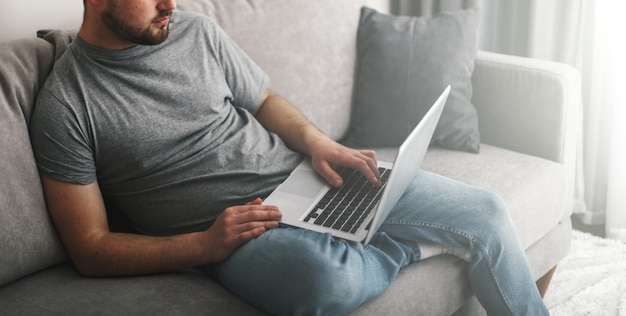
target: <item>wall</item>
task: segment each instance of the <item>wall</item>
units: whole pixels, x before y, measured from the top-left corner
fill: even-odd
[[[390,11],[390,0],[367,0],[366,2],[368,6],[377,10],[380,12],[385,13],[389,13]]]
[[[19,38],[35,36],[37,30],[51,28],[78,29],[82,20],[83,8],[83,4],[81,0],[2,0],[3,4],[3,8],[0,14],[0,41],[4,41]]]
[[[19,38],[35,36],[37,30],[49,28],[78,29],[82,20],[83,8],[82,0],[2,0],[4,7],[0,12],[0,42]],[[367,0],[367,5],[382,12],[389,12],[389,0]]]

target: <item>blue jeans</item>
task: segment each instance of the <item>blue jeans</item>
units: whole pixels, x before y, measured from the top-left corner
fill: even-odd
[[[533,280],[528,263],[512,222],[501,199],[489,191],[469,186],[453,180],[422,171],[414,180],[369,245],[361,246],[328,235],[290,227],[274,229],[243,245],[225,262],[211,267],[211,272],[220,283],[243,299],[273,314],[282,315],[338,315],[347,313],[387,289],[402,268],[420,259],[420,244],[427,242],[468,251],[472,254],[468,269],[471,288],[489,315],[549,315]]]

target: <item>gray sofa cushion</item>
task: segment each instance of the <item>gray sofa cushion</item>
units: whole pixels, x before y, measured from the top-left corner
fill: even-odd
[[[433,138],[433,142],[448,148],[473,152],[478,152],[480,143],[476,110],[471,103],[472,91],[471,79],[477,48],[477,30],[480,18],[478,9],[441,13],[431,17],[386,16],[368,8],[362,8],[358,35],[358,74],[355,90],[355,106],[351,130],[346,143],[355,147],[399,146],[417,124],[446,86],[452,85],[451,93]]]
[[[334,139],[340,139],[345,135],[349,123],[356,55],[356,34],[358,26],[359,10],[367,1],[361,0],[254,0],[208,0],[204,1],[190,0],[178,0],[178,9],[201,12],[215,18],[219,25],[267,72],[271,79],[271,88],[296,106],[318,127]],[[323,8],[334,8],[328,11]],[[319,108],[327,109],[320,112]]]
[[[264,315],[260,311],[237,298],[218,284],[196,270],[191,270],[155,275],[117,278],[83,278],[70,263],[52,267],[14,283],[0,288],[0,301],[2,313],[8,315],[186,315]]]
[[[568,214],[564,213],[567,209],[565,205],[568,192],[566,184],[567,179],[562,165],[552,161],[488,145],[483,143],[479,155],[435,147],[429,149],[422,165],[424,169],[462,182],[492,190],[501,196],[504,200],[518,232],[523,232],[520,237],[524,248],[528,248],[561,222],[567,220]],[[382,149],[377,151],[378,158],[385,161],[392,161],[396,149]]]
[[[0,97],[0,116],[2,120],[0,127],[0,175],[0,222],[3,226],[0,230],[0,285],[4,284],[66,259],[65,253],[57,237],[46,210],[42,190],[29,139],[27,126],[37,92],[51,68],[55,56],[54,47],[44,40],[35,38],[33,33],[33,38],[9,42],[0,44],[0,86],[2,90]]]
[[[66,263],[47,269],[14,283],[0,288],[0,304],[2,312],[8,315],[183,315],[268,315],[234,296],[220,285],[196,270],[188,270],[165,274],[118,278],[83,278],[70,263]],[[392,311],[396,315],[432,315],[438,313],[451,314],[473,295],[464,271],[464,262],[457,258],[449,256],[437,256],[410,266],[400,272],[399,278],[379,297],[361,306],[350,315],[384,315]],[[437,286],[422,286],[432,282],[433,278],[437,278]],[[408,292],[420,299],[407,299]]]

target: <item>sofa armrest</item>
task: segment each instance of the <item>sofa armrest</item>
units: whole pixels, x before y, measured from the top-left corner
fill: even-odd
[[[573,169],[580,123],[581,99],[581,81],[579,73],[572,67],[559,63],[480,51],[477,56],[475,69],[472,77],[473,89],[472,101],[478,110],[481,142],[558,162]]]

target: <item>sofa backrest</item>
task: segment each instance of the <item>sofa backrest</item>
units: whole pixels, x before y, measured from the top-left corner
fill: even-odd
[[[33,34],[33,38],[9,42],[0,44],[0,128],[0,286],[26,275],[65,260],[66,256],[47,213],[41,186],[28,135],[28,123],[37,91],[52,67],[55,56],[55,47],[43,39],[37,39]]]
[[[347,131],[350,116],[356,60],[356,38],[360,9],[367,2],[363,0],[254,0],[177,0],[178,10],[197,11],[213,17],[221,26],[270,76],[272,89],[298,107],[315,125],[334,139],[340,139]]]

